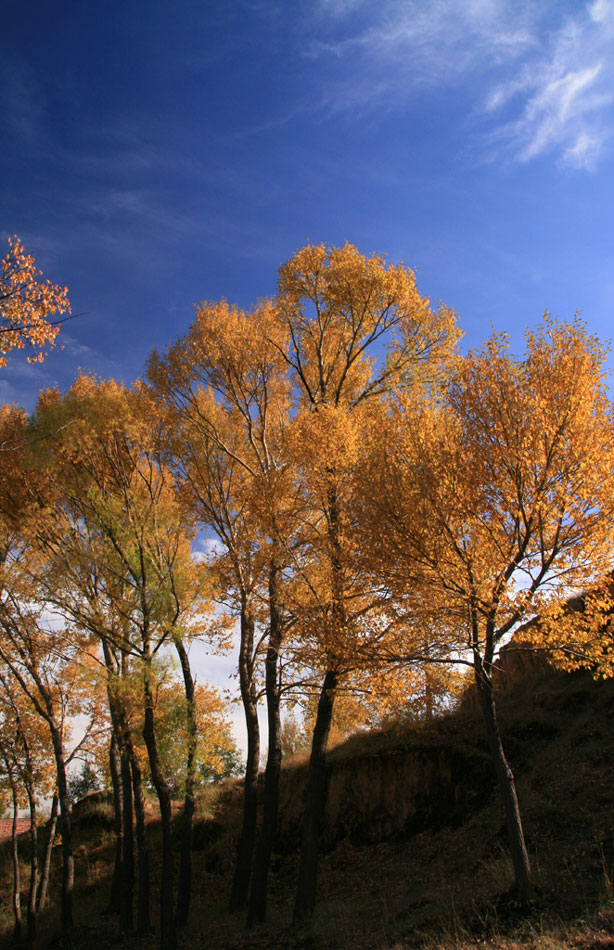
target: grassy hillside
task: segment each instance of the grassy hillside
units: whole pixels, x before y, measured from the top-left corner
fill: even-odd
[[[197,948],[266,947],[377,948],[381,950],[492,945],[503,948],[614,947],[614,683],[596,684],[585,674],[567,675],[544,671],[510,683],[499,699],[504,742],[516,775],[527,840],[538,887],[531,917],[527,921],[507,893],[512,879],[503,818],[479,714],[468,699],[461,709],[429,727],[356,735],[330,753],[331,777],[319,880],[319,899],[313,934],[294,934],[290,925],[305,762],[289,763],[284,771],[280,834],[273,863],[269,923],[252,931],[226,912],[241,796],[239,783],[230,783],[201,797],[195,832],[195,883],[192,918],[182,945]],[[89,813],[76,818],[77,868],[77,947],[103,947],[115,943],[116,920],[101,915],[108,893],[113,841],[108,804],[92,801]],[[48,944],[58,913],[53,908],[41,923],[41,946]],[[8,897],[8,861],[5,848],[2,887]],[[130,946],[156,947],[155,937]],[[151,832],[156,847],[158,830],[152,813]]]

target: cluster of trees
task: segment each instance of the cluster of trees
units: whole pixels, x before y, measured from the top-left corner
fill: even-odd
[[[418,293],[412,271],[344,247],[306,246],[280,268],[277,295],[246,311],[223,302],[201,304],[186,335],[148,361],[145,380],[131,388],[81,375],[66,394],[42,392],[34,415],[4,406],[1,417],[0,500],[2,555],[0,598],[0,662],[13,692],[19,689],[48,728],[55,755],[64,855],[62,922],[72,926],[70,820],[60,717],[69,715],[59,691],[72,675],[67,701],[83,710],[97,692],[83,684],[102,681],[112,735],[110,761],[118,820],[115,895],[123,931],[133,928],[134,824],[138,875],[136,928],[149,928],[148,860],[143,811],[141,733],[162,822],[161,946],[171,949],[189,913],[197,740],[212,737],[214,710],[199,721],[188,647],[196,636],[227,644],[236,618],[239,682],[248,736],[243,812],[229,907],[246,910],[249,924],[266,916],[268,868],[276,831],[282,749],[281,706],[300,691],[312,696],[313,724],[294,915],[297,925],[308,921],[314,911],[319,830],[326,796],[326,756],[334,710],[350,692],[364,697],[369,711],[409,703],[421,689],[428,714],[462,665],[472,668],[505,807],[518,895],[530,900],[531,873],[514,782],[498,731],[492,673],[498,646],[521,622],[567,591],[597,580],[610,568],[613,524],[614,427],[604,381],[604,350],[578,319],[565,324],[549,318],[527,337],[524,357],[511,356],[506,336],[493,335],[483,348],[461,356],[455,313],[436,307]],[[171,808],[174,755],[164,760],[160,716],[156,716],[160,657],[175,650],[184,688],[184,803],[177,889]],[[262,815],[257,814],[260,749],[258,703],[265,699],[268,729]],[[215,538],[205,559],[193,554],[197,536]],[[574,634],[566,628],[558,651],[578,658],[581,647],[568,650]]]

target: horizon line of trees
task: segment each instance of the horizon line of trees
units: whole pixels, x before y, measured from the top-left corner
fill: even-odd
[[[197,637],[220,649],[229,645],[234,622],[238,628],[238,675],[248,737],[242,820],[229,907],[253,924],[266,918],[269,864],[276,834],[281,762],[281,705],[304,692],[315,697],[294,917],[296,926],[308,925],[315,909],[319,831],[326,799],[326,756],[335,707],[348,692],[362,696],[366,717],[409,703],[424,686],[424,710],[434,709],[436,695],[452,690],[459,665],[472,671],[505,810],[517,895],[528,906],[533,887],[514,778],[499,735],[492,673],[499,646],[524,621],[539,611],[544,622],[531,633],[565,665],[584,664],[611,676],[611,642],[605,617],[612,604],[598,584],[612,567],[614,519],[614,421],[605,383],[605,349],[577,317],[567,323],[548,316],[527,336],[524,356],[511,356],[506,335],[494,333],[481,349],[461,355],[456,315],[443,305],[435,309],[417,290],[412,271],[346,246],[306,245],[280,268],[277,294],[247,312],[224,301],[202,303],[187,334],[147,362],[145,380],[130,387],[80,374],[66,394],[47,389],[31,415],[6,404],[0,411],[0,668],[11,689],[44,724],[54,752],[63,849],[62,928],[71,933],[74,874],[62,723],[75,707],[109,719],[111,739],[109,761],[117,820],[117,852],[111,899],[123,932],[149,930],[149,857],[143,806],[143,756],[158,800],[162,829],[160,937],[163,950],[175,950],[178,929],[188,921],[191,891],[191,844],[198,743],[214,733],[215,705],[200,719],[188,645]],[[163,718],[159,713],[160,658],[172,650],[182,679],[182,754],[165,758]],[[595,587],[581,623],[563,623],[558,605],[565,591]],[[177,881],[172,814],[173,764],[182,757],[183,808]],[[261,816],[258,807],[260,735],[257,705],[266,702],[268,737]],[[208,559],[194,557],[197,533],[216,536]]]

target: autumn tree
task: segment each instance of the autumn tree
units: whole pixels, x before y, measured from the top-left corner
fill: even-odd
[[[13,939],[16,944],[20,941],[22,928],[21,889],[21,873],[18,840],[18,820],[20,807],[24,804],[23,799],[23,789],[19,780],[15,735],[10,735],[8,728],[9,724],[0,712],[0,793],[4,799],[10,795],[12,806],[11,839],[12,885]]]
[[[217,535],[220,550],[214,561],[227,604],[238,614],[240,623],[239,678],[248,736],[243,818],[230,903],[233,910],[246,905],[256,837],[259,748],[257,658],[266,638],[265,681],[269,730],[263,823],[254,868],[259,920],[264,917],[266,901],[266,877],[276,822],[281,751],[279,733],[279,663],[284,632],[280,592],[282,572],[287,562],[285,551],[293,533],[290,512],[293,498],[284,457],[284,439],[289,403],[285,366],[279,350],[279,331],[274,322],[271,304],[265,303],[248,313],[222,302],[201,305],[189,333],[170,348],[164,359],[153,353],[148,366],[149,380],[168,411],[169,428],[174,434],[172,450],[180,476],[200,522]],[[259,612],[266,635],[259,642],[255,635]],[[265,620],[259,605],[266,604]]]
[[[38,557],[30,564],[30,577],[41,605],[51,605],[66,617],[72,637],[96,638],[102,649],[115,736],[128,753],[129,771],[124,770],[123,783],[126,805],[131,777],[137,804],[137,760],[130,751],[131,734],[126,722],[122,682],[128,659],[139,680],[143,733],[152,779],[159,799],[163,830],[161,938],[164,947],[174,946],[173,840],[170,789],[160,764],[155,726],[156,661],[163,648],[175,647],[187,682],[193,685],[186,648],[188,638],[203,628],[196,611],[203,605],[203,572],[191,556],[191,526],[178,497],[171,474],[159,461],[157,416],[145,393],[81,376],[64,398],[54,390],[42,394],[28,433],[16,490],[16,510],[29,506],[28,536]],[[185,849],[191,849],[191,827],[183,838]],[[186,716],[193,720],[193,703],[186,702]],[[131,821],[125,844],[132,836]]]
[[[51,592],[65,603],[67,588],[66,580],[61,584],[56,572],[50,580],[54,539],[69,561],[74,554],[74,539],[79,536],[79,531],[66,530],[66,519],[61,517],[57,490],[49,476],[48,458],[40,458],[40,449],[52,444],[46,440],[50,433],[56,439],[64,426],[53,420],[49,429],[44,429],[44,422],[36,430],[20,410],[5,406],[2,411],[3,431],[2,479],[1,504],[4,520],[6,556],[11,558],[11,581],[21,578],[21,598],[26,590],[34,620],[45,602],[52,610],[54,605],[47,595]],[[58,807],[62,799],[62,840],[64,861],[63,926],[70,927],[72,892],[72,855],[70,849],[71,836],[66,831],[66,823],[70,821],[68,792],[62,796],[62,788],[66,783],[66,762],[60,770],[59,795],[54,795],[38,903],[44,906]],[[83,557],[72,561],[75,573],[83,569]],[[13,599],[18,612],[26,606],[17,598]],[[77,624],[78,638],[83,639],[83,625]],[[89,576],[91,585],[96,583],[95,568]],[[61,639],[58,644],[60,654],[66,643]],[[27,657],[27,639],[21,639]],[[18,556],[24,545],[27,556]],[[80,595],[75,596],[82,603]]]
[[[191,556],[192,527],[175,489],[173,478],[160,460],[156,409],[141,388],[129,391],[113,382],[105,383],[80,376],[64,399],[52,391],[40,398],[36,423],[57,433],[39,449],[49,455],[49,475],[58,494],[58,507],[49,514],[46,537],[39,531],[51,568],[44,595],[73,618],[73,623],[101,637],[108,670],[128,656],[140,682],[143,738],[147,749],[149,769],[160,805],[163,845],[161,917],[161,944],[166,948],[174,946],[174,853],[170,785],[161,763],[155,723],[156,661],[162,650],[171,646],[177,651],[185,681],[186,711],[193,736],[193,681],[187,653],[188,638],[203,628],[196,611],[203,606],[203,572]],[[120,693],[116,689],[117,680],[109,680],[116,699],[115,712],[122,709]],[[191,849],[191,823],[183,837],[182,851]],[[192,799],[194,764],[192,760],[187,781]],[[180,881],[180,895],[191,886],[189,877]],[[125,742],[129,741],[129,730],[120,727]]]
[[[36,266],[34,258],[27,254],[21,241],[15,236],[8,240],[9,250],[0,263],[0,366],[6,366],[6,354],[14,349],[30,348],[33,352],[27,358],[28,362],[41,362],[46,355],[45,348],[53,348],[62,320],[50,320],[56,314],[70,313],[67,288],[62,288],[42,278],[42,273]]]
[[[453,647],[458,662],[471,665],[506,814],[517,894],[525,904],[531,896],[531,875],[514,778],[503,748],[497,720],[492,672],[499,647],[521,622],[566,592],[602,575],[611,558],[614,462],[611,407],[606,396],[604,370],[605,350],[578,319],[564,324],[547,316],[542,325],[526,334],[526,353],[521,359],[510,355],[508,338],[495,333],[481,350],[470,353],[459,362],[453,382],[437,395],[417,399],[401,394],[373,437],[365,478],[370,487],[363,513],[364,541],[397,604],[402,603],[413,625],[436,631],[443,654],[432,653],[427,662],[450,658],[446,651]],[[388,659],[402,659],[403,649],[398,642]]]
[[[139,888],[138,921],[140,929],[149,929],[149,876],[141,773],[126,715],[126,703],[131,700],[120,687],[130,649],[129,616],[121,614],[123,583],[110,559],[106,537],[90,517],[95,496],[87,480],[87,463],[97,464],[87,452],[96,436],[101,437],[100,425],[86,429],[90,439],[84,439],[78,408],[91,412],[90,422],[104,418],[115,394],[116,400],[112,407],[116,420],[121,417],[122,393],[112,386],[99,390],[99,416],[92,412],[85,396],[95,397],[95,383],[86,377],[64,401],[55,390],[41,396],[35,418],[28,421],[22,412],[5,407],[4,416],[7,452],[2,457],[3,466],[2,503],[7,524],[13,527],[13,537],[8,549],[13,557],[11,576],[15,582],[19,565],[30,603],[62,615],[66,624],[57,648],[79,665],[83,660],[82,648],[102,648],[101,662],[89,669],[91,695],[100,694],[100,687],[106,688],[111,716],[110,766],[118,815],[116,861],[110,907],[120,911],[120,925],[124,931],[132,928],[132,840],[133,790],[139,862]],[[39,901],[44,903],[56,804],[54,799]],[[15,556],[26,541],[28,556],[15,561]],[[96,717],[99,723],[107,723],[99,708]],[[63,833],[63,844],[71,839]],[[118,753],[121,763],[114,766]],[[99,475],[105,477],[100,463]]]
[[[319,827],[325,798],[325,757],[334,699],[342,662],[356,625],[348,622],[348,607],[361,583],[349,567],[347,539],[348,511],[346,489],[362,413],[394,385],[402,386],[421,373],[431,374],[441,369],[457,338],[453,312],[443,307],[434,311],[416,289],[413,273],[402,265],[387,265],[379,256],[365,257],[348,243],[341,248],[307,245],[280,268],[278,290],[272,307],[279,334],[271,338],[285,362],[294,399],[293,427],[301,434],[296,443],[306,447],[301,476],[316,530],[312,561],[318,579],[310,616],[320,621],[319,653],[323,676],[309,769],[299,872],[294,918],[297,923],[310,919],[314,906]],[[365,609],[356,612],[362,624]],[[312,461],[322,459],[314,469]]]
[[[61,817],[62,847],[62,889],[61,918],[63,932],[70,933],[73,923],[74,863],[67,772],[67,767],[78,750],[78,744],[69,748],[71,723],[77,715],[87,714],[90,703],[96,701],[91,692],[91,682],[81,677],[80,645],[69,644],[64,629],[57,630],[46,621],[43,607],[29,603],[22,587],[16,588],[15,575],[24,569],[14,554],[2,566],[2,592],[0,602],[0,658],[37,713],[46,724],[54,756]],[[92,709],[92,721],[99,718],[97,709]],[[7,571],[11,576],[10,587],[6,580]]]
[[[5,776],[9,781],[13,803],[13,813],[16,820],[18,807],[27,806],[30,825],[30,874],[28,887],[27,918],[28,939],[33,940],[36,935],[37,896],[40,884],[45,887],[45,879],[40,880],[38,857],[38,807],[40,801],[51,794],[55,786],[55,774],[48,736],[44,721],[39,717],[11,675],[9,669],[0,670],[0,750],[5,766]],[[12,831],[12,851],[14,874],[13,906],[15,921],[15,936],[17,940],[21,927],[20,886],[20,873],[16,832],[16,823],[14,819]],[[43,875],[48,874],[48,868],[43,861]]]
[[[48,556],[37,576],[40,597],[62,614],[69,628],[77,636],[85,632],[100,649],[99,683],[106,693],[110,722],[109,767],[112,783],[115,813],[116,853],[108,910],[119,913],[121,933],[127,933],[133,929],[134,861],[134,835],[136,835],[138,871],[137,928],[141,934],[150,930],[150,866],[145,817],[145,795],[143,783],[143,764],[139,750],[139,711],[142,707],[137,652],[135,656],[129,582],[118,571],[104,533],[92,515],[89,496],[80,465],[73,469],[74,457],[71,452],[58,452],[56,441],[54,458],[48,461],[56,494],[50,517],[37,525],[37,540]],[[101,403],[113,395],[101,393]],[[56,440],[63,426],[56,425]]]
[[[67,783],[67,765],[77,746],[68,749],[71,716],[87,711],[91,695],[88,681],[81,676],[82,663],[78,662],[83,644],[69,644],[63,628],[54,622],[40,600],[33,578],[41,559],[28,527],[30,500],[23,477],[24,453],[28,447],[27,420],[22,411],[4,406],[0,414],[1,440],[6,450],[1,456],[0,473],[0,659],[47,727],[55,760],[62,833],[62,928],[66,933],[72,929],[72,900],[74,880],[70,810]]]

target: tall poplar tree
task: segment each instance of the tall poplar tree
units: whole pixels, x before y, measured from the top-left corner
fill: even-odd
[[[349,641],[360,632],[362,616],[357,624],[348,623],[348,607],[362,587],[361,579],[352,575],[346,538],[348,473],[353,463],[353,440],[362,412],[394,387],[401,388],[421,374],[432,375],[442,371],[458,337],[453,311],[442,306],[435,310],[417,290],[413,273],[403,265],[387,265],[380,256],[365,257],[349,243],[340,248],[307,245],[279,269],[278,293],[272,304],[281,342],[274,341],[287,366],[295,405],[293,425],[310,438],[303,466],[303,478],[319,537],[316,559],[328,590],[323,600],[321,586],[315,615],[321,617],[323,672],[308,773],[299,873],[294,912],[295,923],[307,922],[314,911],[319,830],[326,796],[325,761],[335,694]],[[323,460],[313,479],[311,463],[318,454]]]
[[[223,302],[202,304],[187,335],[175,343],[162,359],[155,352],[149,360],[148,375],[154,390],[166,407],[170,436],[169,448],[200,523],[217,536],[218,554],[215,560],[226,604],[239,616],[239,679],[248,737],[243,817],[230,903],[233,910],[246,906],[256,843],[259,746],[257,662],[261,653],[265,651],[265,686],[269,726],[263,824],[256,863],[251,916],[261,920],[265,914],[267,869],[275,830],[281,757],[279,713],[279,665],[284,629],[280,591],[292,529],[290,518],[291,497],[284,444],[289,410],[288,384],[270,304],[263,304],[248,313]],[[256,637],[257,617],[261,617],[262,636]]]
[[[364,495],[363,540],[378,573],[385,577],[397,605],[403,602],[412,627],[436,630],[443,651],[455,650],[457,662],[471,666],[506,815],[517,895],[525,905],[532,894],[531,874],[514,777],[504,751],[497,719],[493,677],[498,648],[522,621],[604,573],[611,562],[613,527],[614,452],[612,408],[607,398],[604,369],[605,350],[578,319],[568,325],[547,317],[542,325],[526,335],[526,353],[521,359],[510,355],[508,338],[495,333],[483,348],[460,360],[452,383],[437,394],[414,399],[401,395],[374,435],[363,478],[371,489]],[[388,652],[388,659],[403,659],[402,636]],[[426,662],[443,658],[436,653],[424,658]]]

